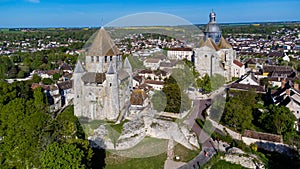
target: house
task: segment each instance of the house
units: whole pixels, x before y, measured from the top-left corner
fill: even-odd
[[[228,89],[231,90],[246,91],[253,90],[257,93],[265,93],[265,91],[264,87],[255,85],[245,84],[233,83],[229,85],[228,84]]]
[[[238,78],[245,74],[245,65],[239,61],[235,59],[234,58],[233,63],[231,69],[231,75],[232,77],[236,77]]]
[[[138,86],[139,86],[144,83],[144,77],[142,76],[137,75],[133,77],[133,82],[132,80],[133,86],[132,87],[134,88]]]
[[[281,105],[287,107],[295,116],[297,120],[295,122],[295,127],[298,132],[300,132],[300,96],[299,85],[296,83],[292,83],[291,81],[287,81],[283,80],[282,83],[281,87],[275,92],[271,94],[271,98],[272,98],[274,104],[279,105]]]
[[[170,48],[167,52],[167,57],[170,59],[174,59],[179,60],[186,59],[190,61],[192,61],[194,52],[193,52],[192,48]]]
[[[164,79],[169,77],[170,75],[170,73],[165,72],[167,71],[161,70],[152,70],[147,69],[143,70],[139,72],[138,71],[138,75],[144,77],[146,79],[150,80],[154,80],[163,81]]]
[[[151,70],[155,70],[159,69],[159,67],[161,60],[158,58],[148,58],[150,59],[146,59],[144,62],[144,66],[147,68],[150,68]]]
[[[71,100],[73,99],[72,86],[73,88],[73,80],[68,80],[70,81],[65,81],[61,83],[58,83],[57,85],[59,89],[59,92],[61,96],[61,106],[63,107],[65,105],[69,105]]]
[[[249,73],[241,77],[241,78],[236,82],[240,84],[251,85],[259,86],[259,84],[260,86],[259,81],[255,76],[253,72],[249,72]]]
[[[262,70],[263,72],[263,76],[268,77],[266,76],[271,77],[276,77],[276,78],[278,77],[283,78],[292,77],[296,77],[297,75],[296,71],[291,67],[289,66],[279,66],[269,65],[265,65]]]
[[[146,84],[152,87],[153,89],[158,90],[162,90],[163,86],[164,86],[164,82],[160,81],[150,80],[145,80],[145,84]]]

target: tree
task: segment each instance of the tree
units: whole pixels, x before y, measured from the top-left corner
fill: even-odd
[[[49,78],[44,78],[42,81],[42,83],[46,85],[50,85],[53,84],[53,80]]]
[[[34,83],[39,83],[41,81],[41,77],[36,74],[35,73],[32,77],[33,84]]]
[[[48,146],[47,146],[46,150],[42,153],[41,160],[42,164],[42,168],[53,169],[72,169],[74,168],[79,169],[83,169],[87,167],[83,164],[84,155],[83,151],[76,147],[75,145],[63,143],[61,144],[54,142],[54,143]]]
[[[223,116],[222,121],[227,124],[234,127],[236,129],[234,130],[242,131],[247,128],[250,128],[252,123],[253,118],[252,114],[252,110],[251,106],[247,105],[246,105],[237,97],[232,97],[234,98],[230,98],[228,102],[225,104],[225,108]]]
[[[199,79],[199,77],[196,81],[198,89],[199,88],[203,89],[205,93],[208,93],[212,91],[211,85],[211,81],[209,75],[207,74],[205,74],[202,79]]]
[[[55,73],[54,75],[53,73],[53,80],[57,81],[58,79],[59,81],[60,75],[59,73]]]
[[[0,134],[3,138],[0,145],[0,152],[3,153],[6,160],[1,164],[0,168],[36,168],[40,166],[40,161],[39,159],[42,151],[48,143],[50,132],[46,130],[48,123],[52,121],[47,114],[40,111],[36,109],[33,105],[33,100],[26,100],[22,98],[16,98],[14,100],[3,106],[2,106],[0,114],[0,121],[1,125],[0,130]]]
[[[269,131],[275,134],[282,134],[285,136],[289,134],[290,133],[295,132],[294,125],[295,120],[296,122],[296,118],[290,110],[286,107],[282,106],[270,105],[268,108],[268,112],[262,113],[262,115],[260,117],[259,121],[264,128]]]
[[[19,71],[17,75],[17,78],[24,78],[26,75],[27,74],[23,71]]]

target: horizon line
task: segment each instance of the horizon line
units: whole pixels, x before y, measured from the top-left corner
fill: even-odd
[[[0,29],[24,29],[28,28],[35,29],[40,28],[38,29],[47,28],[99,28],[102,26],[18,26],[20,27],[12,26],[8,26],[6,27],[0,26]],[[300,23],[300,20],[290,20],[288,21],[261,21],[237,22],[220,22],[217,24],[222,25],[231,25],[229,24],[236,25],[242,24],[245,25],[249,24],[249,25],[253,24],[272,23]],[[132,26],[128,25],[126,26],[107,26],[107,27],[111,28],[134,27],[145,27],[156,26],[160,27],[165,26],[190,26],[188,25],[146,25]],[[191,23],[194,25],[205,25],[208,23]]]

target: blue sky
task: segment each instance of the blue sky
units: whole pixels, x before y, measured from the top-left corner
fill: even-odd
[[[192,23],[204,23],[208,22],[208,14],[213,8],[217,15],[217,21],[221,23],[251,22],[274,21],[300,21],[300,0],[232,0],[211,0],[207,1],[197,0],[151,0],[147,1],[139,0],[113,0],[109,1],[85,0],[65,0],[61,1],[57,0],[0,0],[0,27],[58,27],[62,26],[66,27],[89,26],[100,26],[103,18],[103,23],[106,24],[118,18],[137,13],[148,12],[161,12],[171,14],[185,19]]]

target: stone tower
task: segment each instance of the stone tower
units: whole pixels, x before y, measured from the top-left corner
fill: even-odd
[[[81,79],[84,73],[84,70],[80,61],[78,59],[73,75],[73,88],[75,89],[74,92],[74,109],[78,111],[74,111],[76,117],[82,116],[82,107],[80,103],[82,102],[82,95],[83,83]]]
[[[132,71],[129,61],[126,65],[125,71],[122,68],[123,64],[121,54],[104,28],[101,28],[94,36],[90,46],[85,51],[84,66],[82,62],[78,61],[73,76],[74,82],[73,86],[74,98],[73,100],[74,104],[74,114],[78,117],[82,117],[89,120],[105,120],[116,121],[120,114],[121,105],[125,105],[124,101],[120,100],[119,96],[121,88],[126,89],[131,87],[126,84],[131,84]],[[125,98],[128,95],[123,94]],[[124,72],[128,72],[128,74],[124,74]]]
[[[216,16],[215,12],[212,11],[209,16],[210,20],[208,24],[206,26],[204,32],[204,41],[205,41],[209,38],[211,38],[214,42],[214,43],[218,44],[220,41],[220,40],[222,33],[220,26],[216,23]]]
[[[106,88],[107,100],[106,98],[107,104],[107,119],[112,121],[116,121],[119,115],[120,111],[119,94],[119,90],[118,85],[119,87],[118,80],[118,76],[114,69],[112,62],[111,61],[108,70],[106,74]]]

